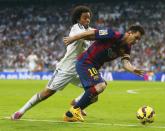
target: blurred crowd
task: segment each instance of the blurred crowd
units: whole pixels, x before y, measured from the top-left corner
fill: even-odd
[[[65,45],[63,43],[63,37],[68,35],[71,26],[70,13],[71,9],[76,5],[50,6],[41,7],[41,6],[36,7],[32,6],[28,7],[14,7],[10,8],[4,7],[0,7],[0,71],[34,71],[32,72],[41,71],[53,71],[55,68],[58,61],[62,58],[65,53],[66,49]],[[162,1],[149,3],[144,1],[137,2],[135,3],[131,2],[109,3],[91,3],[87,5],[91,7],[93,14],[91,26],[95,28],[103,28],[110,27],[116,30],[123,32],[132,24],[139,24],[143,26],[145,30],[145,35],[139,43],[133,47],[131,54],[131,59],[133,64],[138,67],[142,67],[143,69],[155,72],[165,71],[165,2]],[[109,71],[123,71],[121,63],[120,65],[120,60],[115,60],[114,62],[105,64],[102,69]]]

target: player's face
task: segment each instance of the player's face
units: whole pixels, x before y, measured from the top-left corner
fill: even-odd
[[[89,27],[91,17],[89,12],[85,12],[87,13],[82,13],[80,19],[79,23],[82,25],[86,28],[88,28],[88,25]]]
[[[126,38],[125,42],[130,45],[132,45],[136,43],[138,43],[141,38],[141,33],[139,31],[135,32],[133,32],[129,31],[128,33],[127,31]]]

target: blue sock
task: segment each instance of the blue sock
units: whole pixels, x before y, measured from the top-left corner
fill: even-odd
[[[97,96],[97,93],[94,87],[90,87],[92,88],[87,89],[82,97],[77,103],[74,107],[74,108],[78,108],[79,107],[83,110],[84,109],[89,105],[90,105],[93,98]]]

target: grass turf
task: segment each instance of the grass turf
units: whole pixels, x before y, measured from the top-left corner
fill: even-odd
[[[0,131],[46,131],[74,131],[72,130],[79,131],[91,130],[98,131],[102,130],[107,131],[129,131],[154,131],[165,130],[165,108],[164,104],[165,100],[165,83],[157,82],[149,82],[127,81],[119,81],[109,82],[107,88],[99,97],[99,101],[86,109],[88,115],[85,119],[85,123],[66,123],[62,121],[62,117],[65,111],[67,111],[70,107],[69,102],[74,98],[80,94],[83,90],[79,88],[72,85],[68,85],[64,90],[57,93],[43,102],[34,107],[25,114],[22,121],[12,121],[8,119],[4,118],[9,116],[14,112],[20,108],[23,104],[37,92],[44,88],[47,82],[48,81],[30,80],[0,80]],[[146,126],[141,125],[136,118],[136,112],[138,108],[143,105],[148,105],[154,107],[156,114],[155,122]],[[36,121],[30,121],[30,119],[34,120]]]

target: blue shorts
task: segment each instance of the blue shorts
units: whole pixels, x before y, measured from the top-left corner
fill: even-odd
[[[78,74],[83,87],[85,90],[91,87],[92,86],[93,86],[100,83],[105,82],[103,78],[101,76],[99,72],[95,67],[93,64],[87,64],[80,62],[82,61],[77,61],[76,65],[76,69]]]

